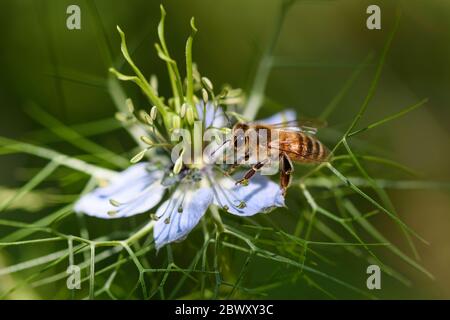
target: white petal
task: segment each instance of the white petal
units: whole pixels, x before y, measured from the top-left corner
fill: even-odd
[[[296,113],[295,111],[291,109],[287,109],[272,116],[271,117],[260,120],[258,120],[258,122],[266,124],[278,124],[291,121],[295,121],[297,117]]]
[[[213,198],[213,194],[211,188],[203,188],[199,189],[191,189],[186,191],[177,189],[169,200],[165,201],[158,209],[156,214],[158,218],[154,228],[154,236],[156,248],[158,249],[167,244],[176,241],[184,239],[187,235],[198,223],[212,202]]]
[[[158,204],[164,195],[165,189],[160,183],[164,172],[159,170],[149,171],[146,163],[139,163],[128,168],[113,179],[107,187],[98,188],[91,192],[81,197],[77,202],[74,209],[77,212],[83,212],[89,215],[105,219],[126,217],[145,212],[149,210]],[[115,206],[111,204],[111,200],[117,202],[120,206]],[[108,214],[112,212],[117,212],[114,214]]]
[[[260,212],[268,212],[277,207],[284,207],[284,199],[281,188],[275,183],[266,177],[256,174],[253,178],[249,180],[249,184],[245,186],[240,185],[236,186],[234,181],[230,178],[223,178],[219,181],[220,187],[215,187],[215,194],[214,203],[223,208],[230,213],[241,216],[251,216]]]

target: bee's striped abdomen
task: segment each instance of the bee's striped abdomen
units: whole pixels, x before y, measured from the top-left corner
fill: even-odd
[[[299,157],[296,157],[296,160],[302,162],[321,162],[325,161],[328,157],[329,153],[328,149],[318,140],[315,138],[303,133],[298,133],[298,138],[299,142],[298,146],[299,148],[298,153]]]

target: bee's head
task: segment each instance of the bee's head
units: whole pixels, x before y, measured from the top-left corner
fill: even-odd
[[[250,129],[249,125],[243,122],[237,122],[233,127],[232,134],[233,132],[232,144],[236,149],[238,146],[243,144],[246,140],[246,131]]]
[[[244,140],[245,142],[245,133],[250,127],[249,125],[243,122],[237,122],[233,127],[231,131],[231,137],[227,138],[212,154],[213,155],[220,149],[224,146],[229,144],[231,141],[231,146],[236,149]]]
[[[249,125],[243,122],[240,122],[236,123],[233,127],[233,132],[235,132],[239,130],[241,130],[245,132],[246,131],[249,129]]]

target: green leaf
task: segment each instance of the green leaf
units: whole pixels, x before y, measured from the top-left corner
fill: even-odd
[[[177,110],[182,102],[181,100],[183,96],[183,85],[176,61],[171,58],[165,39],[164,28],[166,12],[162,4],[160,6],[161,13],[161,17],[160,21],[158,25],[158,35],[160,42],[161,46],[155,44],[158,55],[160,58],[167,62],[167,66],[169,77],[176,106]]]

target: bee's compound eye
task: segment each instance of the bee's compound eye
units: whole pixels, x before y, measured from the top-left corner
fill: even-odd
[[[238,135],[240,136],[237,136],[236,142],[236,146],[242,145],[244,143],[245,139],[246,138],[242,135]]]
[[[239,144],[238,140],[240,139],[238,137],[234,137],[234,147],[237,148]]]

